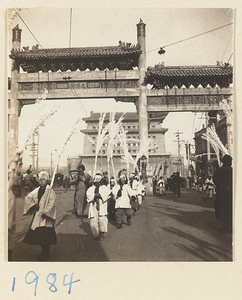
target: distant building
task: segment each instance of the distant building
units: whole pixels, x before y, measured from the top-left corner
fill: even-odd
[[[149,119],[149,124],[148,137],[156,141],[157,149],[149,151],[149,163],[151,167],[151,172],[153,173],[155,169],[160,168],[167,160],[170,155],[166,153],[165,144],[165,134],[168,129],[162,127],[162,123],[168,113],[160,113],[160,114]],[[92,174],[94,166],[97,136],[98,136],[99,122],[100,113],[91,112],[90,117],[82,119],[86,122],[86,129],[81,131],[85,134],[84,139],[84,147],[83,154],[79,156],[79,160],[81,159],[86,168],[86,170]],[[129,112],[124,114],[124,118],[122,122],[124,128],[126,132],[127,143],[130,154],[135,158],[139,150],[139,133],[138,114]],[[119,142],[113,146],[113,159],[116,173],[122,168],[126,168],[126,164],[123,158],[123,150]],[[97,164],[97,169],[101,171],[107,171],[107,142],[104,142],[99,152]],[[104,124],[109,123],[110,113],[106,113]],[[115,118],[116,122],[122,115],[122,113],[116,113]],[[73,166],[73,162],[75,158],[69,158],[69,165]]]

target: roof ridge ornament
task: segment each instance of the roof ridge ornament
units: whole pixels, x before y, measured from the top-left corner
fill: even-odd
[[[39,44],[34,45],[32,46],[32,50],[37,51],[35,50],[39,50]]]
[[[217,59],[216,64],[216,66],[223,67],[231,67],[231,65],[230,64],[225,62],[224,64],[222,61],[218,61]]]

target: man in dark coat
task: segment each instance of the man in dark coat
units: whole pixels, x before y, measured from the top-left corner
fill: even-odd
[[[181,195],[181,178],[179,172],[176,172],[174,175],[174,192],[176,196],[176,197],[180,197]]]
[[[215,203],[215,214],[217,219],[222,222],[222,226],[221,230],[231,229],[232,225],[232,165],[232,157],[229,155],[225,155],[222,159],[222,163],[223,163],[222,167],[218,168],[215,172],[213,176],[213,180],[215,185],[216,194]]]

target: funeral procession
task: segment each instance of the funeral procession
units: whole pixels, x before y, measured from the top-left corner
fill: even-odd
[[[6,118],[8,122],[7,145],[8,176],[7,187],[8,214],[7,218],[6,261],[11,262],[231,262],[235,258],[233,253],[234,213],[232,179],[234,161],[233,146],[233,11],[229,9],[204,9],[116,10],[94,11],[75,8],[52,9],[40,8],[8,8],[8,37],[9,41],[7,57],[9,64]]]

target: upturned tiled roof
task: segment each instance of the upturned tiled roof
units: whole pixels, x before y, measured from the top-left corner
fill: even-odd
[[[138,122],[138,114],[135,112],[127,112],[121,113],[123,112],[119,112],[115,113],[115,120],[118,121],[123,114],[123,123],[128,122]],[[168,113],[164,112],[159,112],[161,113],[149,113],[148,118],[153,122],[161,122],[164,120]],[[84,118],[82,119],[87,123],[98,123],[100,116],[101,113],[93,112],[91,112],[90,117]],[[105,120],[104,121],[105,123],[109,121],[111,112],[107,112],[105,116]]]
[[[115,120],[119,120],[122,115],[124,116],[124,119],[125,121],[130,120],[128,121],[132,120],[136,122],[138,121],[138,114],[135,112],[127,112],[121,113],[123,112],[119,112],[115,113]],[[95,124],[99,120],[101,113],[93,112],[92,111],[90,117],[84,118],[82,119],[88,122],[95,122]],[[105,116],[105,122],[108,122],[110,117],[110,112],[107,112]]]
[[[76,48],[45,49],[38,49],[38,45],[34,46],[32,50],[27,47],[23,47],[25,51],[18,51],[12,50],[10,57],[11,58],[17,61],[23,70],[29,73],[38,72],[46,72],[50,71],[55,72],[59,70],[64,71],[70,70],[75,71],[79,69],[81,71],[98,69],[103,70],[107,69],[112,70],[116,68],[120,70],[129,70],[138,66],[138,60],[141,53],[140,45],[132,45],[129,43],[124,43],[120,42],[119,46],[96,47]]]
[[[219,76],[232,75],[233,70],[231,66],[226,67],[224,66],[177,66],[171,67],[163,67],[158,68],[154,67],[148,67],[147,72],[161,77],[175,77],[194,76]]]
[[[69,48],[63,48],[57,49],[59,48],[47,49],[30,50],[20,51],[12,51],[10,58],[21,61],[31,60],[48,59],[65,59],[97,57],[121,56],[128,56],[133,54],[138,55],[141,53],[140,47],[138,46],[127,47],[115,46],[99,47]]]
[[[146,83],[152,85],[156,89],[163,88],[167,85],[171,88],[175,85],[180,88],[184,84],[187,88],[192,84],[195,88],[200,84],[205,87],[207,85],[215,86],[216,84],[221,87],[228,87],[230,83],[232,83],[233,72],[233,68],[228,64],[223,65],[207,66],[178,66],[166,67],[160,64],[153,67],[148,67],[146,74]]]

